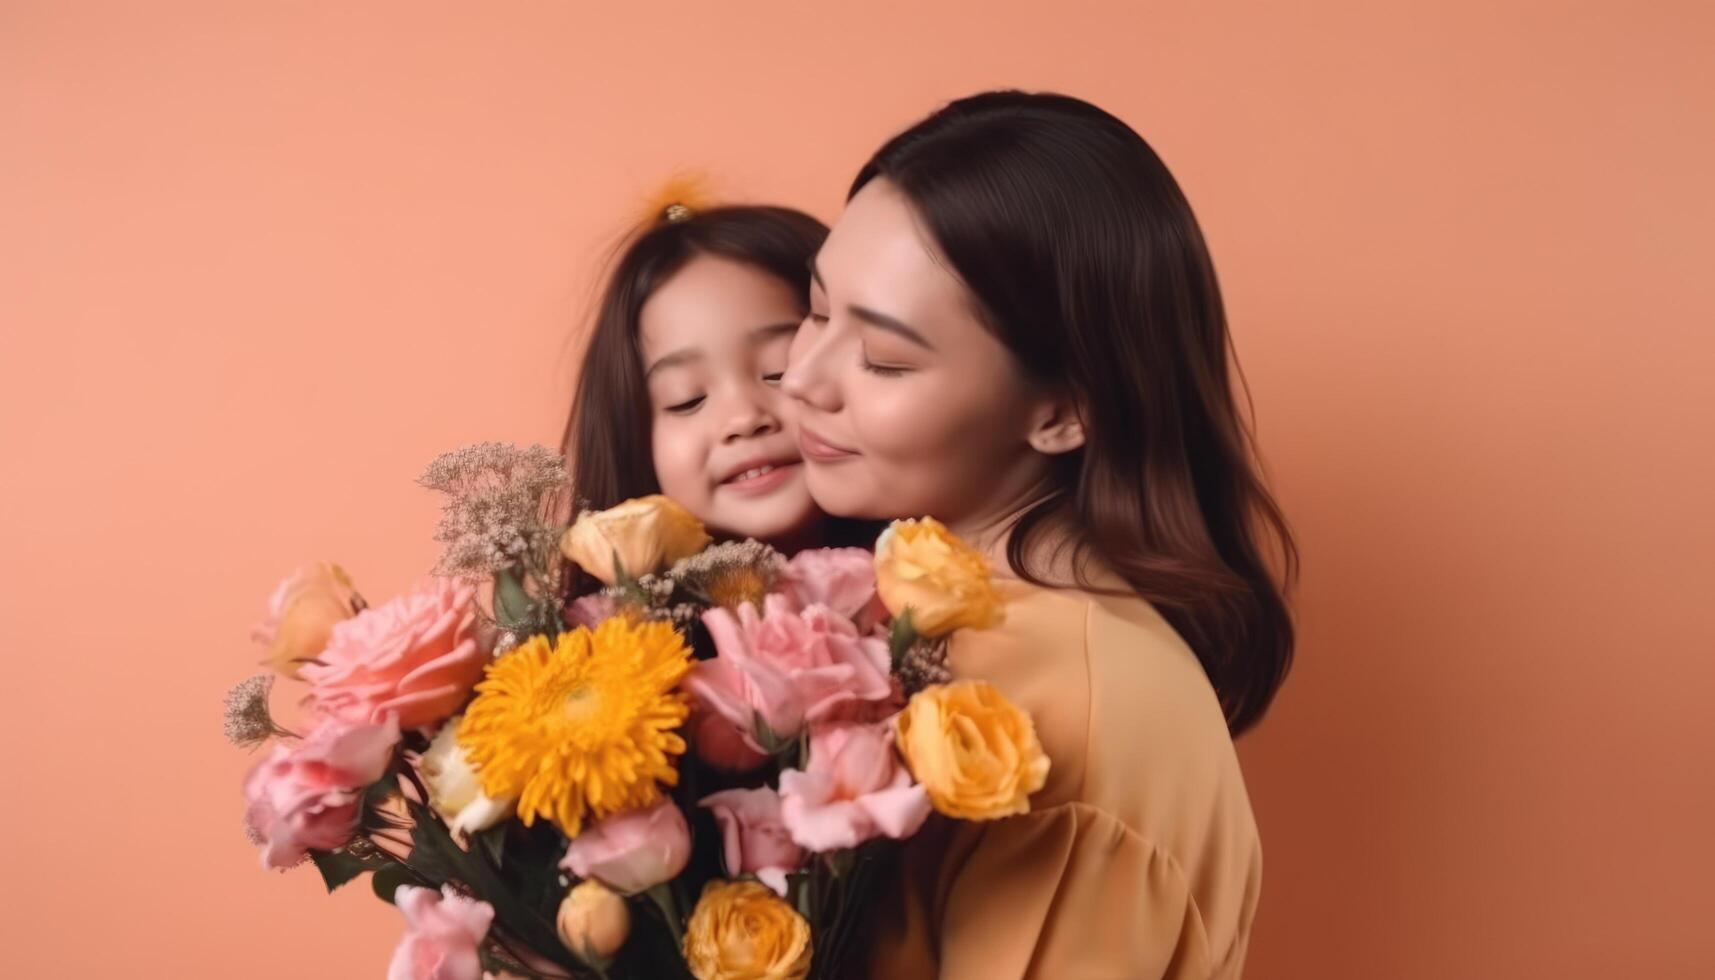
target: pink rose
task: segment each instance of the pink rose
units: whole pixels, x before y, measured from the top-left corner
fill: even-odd
[[[400,734],[392,718],[379,725],[354,725],[328,718],[302,742],[276,745],[269,756],[252,769],[243,786],[247,803],[246,824],[262,846],[262,861],[264,868],[289,868],[303,860],[307,849],[332,850],[348,842],[356,831],[363,789],[383,777]]]
[[[703,762],[723,772],[740,773],[752,771],[768,760],[767,755],[754,749],[747,741],[745,734],[723,716],[699,707],[694,709],[687,725],[693,750]]]
[[[784,770],[779,778],[782,820],[796,843],[816,853],[853,847],[880,834],[899,840],[916,833],[932,809],[924,787],[915,784],[894,750],[895,737],[891,721],[878,724],[839,724],[812,729],[808,771]]]
[[[722,831],[727,875],[734,877],[747,873],[755,875],[783,898],[787,891],[787,873],[801,866],[806,852],[793,839],[782,821],[781,799],[773,788],[764,787],[756,789],[734,789],[715,793],[702,799],[698,805],[710,809]]]
[[[769,594],[763,613],[746,603],[735,612],[722,608],[710,609],[702,618],[716,646],[717,658],[699,662],[686,679],[686,688],[705,709],[723,716],[741,732],[754,750],[768,751],[752,728],[758,715],[780,739],[796,735],[806,722],[817,723],[840,717],[896,709],[897,689],[890,675],[886,640],[861,634],[854,623],[825,606],[813,605],[798,612],[785,595]]]
[[[312,696],[319,709],[353,720],[377,722],[386,714],[395,714],[402,729],[421,728],[447,718],[461,707],[489,661],[475,633],[474,585],[451,579],[432,577],[401,597],[337,624],[318,663],[306,666],[301,673],[313,686]]]
[[[617,614],[619,609],[619,604],[615,598],[596,592],[576,599],[569,603],[564,611],[563,617],[568,629],[583,626],[593,629],[601,623]]]
[[[889,615],[878,597],[873,553],[866,549],[853,547],[802,550],[789,561],[783,583],[783,591],[800,609],[815,605],[826,606],[839,615],[856,621],[860,631],[866,632]]]
[[[690,851],[689,828],[682,813],[669,797],[652,806],[619,813],[597,822],[572,840],[559,866],[582,878],[593,878],[621,893],[634,894],[676,877],[685,867]]]
[[[407,932],[396,949],[389,966],[387,980],[481,980],[483,974],[478,950],[494,919],[494,910],[489,904],[460,895],[450,885],[437,892],[429,888],[401,884],[395,892],[394,903],[406,920]]]

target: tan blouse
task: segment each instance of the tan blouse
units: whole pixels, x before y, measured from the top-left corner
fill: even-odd
[[[1005,577],[997,582],[1009,599],[1005,624],[993,630],[956,632],[948,658],[954,677],[987,679],[1032,716],[1052,767],[1045,787],[1032,797],[1029,814],[986,823],[933,822],[907,844],[900,878],[878,904],[882,912],[869,953],[871,977],[994,980],[1001,978],[1238,978],[1241,972],[1260,888],[1260,843],[1238,761],[1216,696],[1194,654],[1151,605],[1141,599],[1041,588]]]

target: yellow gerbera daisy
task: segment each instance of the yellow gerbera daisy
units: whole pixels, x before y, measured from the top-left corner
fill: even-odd
[[[560,635],[553,644],[538,635],[492,662],[460,724],[458,740],[475,766],[485,793],[495,799],[517,798],[519,818],[528,826],[538,817],[550,819],[570,838],[580,833],[585,819],[652,804],[659,796],[658,784],[676,784],[675,758],[686,750],[686,741],[676,732],[689,712],[686,696],[674,689],[690,668],[691,652],[672,625],[614,616],[592,630],[584,626]]]

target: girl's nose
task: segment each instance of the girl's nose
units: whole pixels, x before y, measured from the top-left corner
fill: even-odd
[[[759,404],[750,403],[734,407],[723,426],[721,436],[722,442],[730,442],[741,439],[758,437],[771,434],[780,430],[782,426],[779,419]]]

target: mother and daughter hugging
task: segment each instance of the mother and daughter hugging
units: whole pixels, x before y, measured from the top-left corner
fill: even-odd
[[[859,170],[834,228],[789,207],[671,202],[628,242],[605,286],[564,441],[579,503],[596,509],[655,492],[674,498],[721,537],[758,539],[783,550],[870,542],[883,521],[931,514],[987,555],[1009,603],[1002,627],[956,633],[946,664],[952,676],[987,679],[1033,716],[1053,768],[1027,814],[989,823],[933,824],[910,841],[866,951],[876,977],[1239,977],[1261,888],[1260,842],[1232,739],[1259,721],[1289,669],[1294,638],[1285,598],[1297,558],[1284,518],[1263,483],[1248,425],[1236,406],[1231,340],[1211,258],[1185,195],[1149,145],[1119,118],[1074,97],[997,90],[954,101],[886,142]]]

